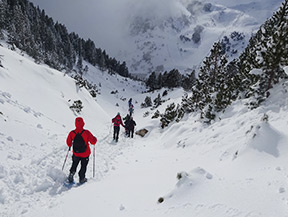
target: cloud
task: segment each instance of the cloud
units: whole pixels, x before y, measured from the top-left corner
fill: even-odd
[[[95,42],[96,46],[107,50],[109,54],[115,55],[119,48],[127,46],[125,43],[125,38],[129,30],[131,20],[137,16],[148,18],[161,19],[166,17],[175,15],[175,7],[180,7],[178,0],[97,0],[84,0],[80,1],[62,0],[31,0],[34,4],[38,5],[45,10],[47,14],[67,27],[69,31],[74,31],[82,37],[86,39],[90,38]]]
[[[130,2],[132,7],[131,6],[132,15],[136,16],[147,17],[151,18],[152,17],[160,18],[161,19],[173,15],[175,11],[175,7],[177,7],[178,1],[174,0],[156,0],[158,1],[152,0],[139,0],[137,1],[132,1]]]

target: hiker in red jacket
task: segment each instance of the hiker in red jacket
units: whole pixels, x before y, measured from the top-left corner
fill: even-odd
[[[66,142],[70,149],[73,144],[73,149],[72,164],[68,178],[69,183],[74,181],[73,177],[76,172],[77,167],[80,161],[81,163],[81,167],[79,173],[78,172],[79,178],[79,183],[83,183],[87,181],[87,178],[85,178],[85,175],[91,152],[89,145],[89,143],[93,145],[95,145],[98,139],[94,136],[92,134],[89,130],[83,129],[85,123],[81,117],[76,117],[75,122],[76,129],[71,131],[68,136]]]
[[[124,127],[119,111],[116,116],[112,119],[112,123],[114,123],[114,127],[113,140],[116,140],[114,141],[118,142],[120,127],[120,123],[125,129],[125,125]]]

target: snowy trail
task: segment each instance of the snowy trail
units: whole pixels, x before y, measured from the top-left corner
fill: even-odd
[[[206,128],[205,134],[199,134],[203,129],[199,126],[193,126],[193,121],[188,125],[180,124],[167,129],[163,136],[160,129],[154,129],[147,138],[136,137],[132,139],[123,137],[123,128],[120,137],[120,141],[116,144],[110,142],[112,135],[107,136],[109,125],[99,135],[96,147],[96,179],[91,178],[92,174],[92,160],[89,164],[87,174],[89,182],[79,188],[72,189],[68,191],[62,191],[60,186],[55,185],[48,187],[46,191],[34,192],[25,198],[9,207],[10,209],[2,213],[8,216],[36,217],[45,210],[44,216],[67,217],[75,217],[83,214],[88,217],[101,213],[106,217],[123,216],[127,217],[134,216],[145,217],[150,215],[160,217],[176,217],[180,214],[186,215],[190,213],[198,217],[214,216],[219,217],[268,217],[276,213],[281,217],[286,217],[285,211],[288,204],[287,185],[283,180],[288,174],[282,162],[278,160],[274,163],[273,154],[269,159],[262,154],[256,154],[248,150],[249,140],[238,141],[238,145],[245,141],[246,145],[238,159],[233,160],[233,155],[236,149],[229,146],[228,139],[237,131],[243,131],[248,128],[240,124],[244,117],[240,115],[233,119],[234,125],[229,118],[218,123],[213,127]],[[35,172],[44,171],[57,159],[62,159],[67,147],[63,146],[60,157],[58,150],[53,153],[49,153],[35,161],[32,167]],[[188,177],[178,182],[175,175],[181,171],[188,171]],[[270,135],[275,129],[262,127],[263,131]],[[261,115],[256,112],[250,122],[254,123]],[[164,197],[164,204],[156,203],[159,197]],[[226,130],[225,122],[230,123],[233,127]],[[281,144],[278,148],[281,154],[285,150]],[[78,206],[84,207],[82,210],[71,208]],[[79,198],[89,197],[88,199],[79,202]],[[182,137],[177,137],[178,131],[182,131]],[[230,195],[237,195],[233,200]],[[200,143],[204,142],[205,146],[201,147]],[[224,158],[221,153],[225,153],[227,151]],[[211,165],[211,161],[218,163]],[[268,196],[264,196],[263,189]],[[219,144],[215,143],[216,137]],[[40,181],[40,176],[35,179]],[[140,120],[140,114],[136,117]],[[209,139],[204,135],[210,135]],[[210,151],[214,148],[218,148],[214,151]],[[65,168],[67,174],[68,165]],[[254,157],[256,162],[252,163]],[[62,135],[62,140],[66,137]],[[234,146],[238,146],[236,141]],[[277,193],[281,197],[276,197]]]
[[[137,137],[133,140],[122,136],[120,141],[117,145],[103,144],[103,152],[99,150],[99,155],[111,153],[105,156],[110,168],[102,177],[87,183],[86,185],[63,194],[54,201],[39,207],[35,207],[25,216],[36,217],[40,210],[44,208],[50,208],[44,213],[48,216],[63,217],[69,216],[74,217],[81,215],[92,217],[100,213],[105,217],[122,216],[128,217],[133,216],[145,217],[150,216],[176,217],[190,213],[198,217],[214,216],[219,217],[269,217],[276,213],[282,217],[286,217],[284,207],[288,205],[288,196],[285,191],[287,184],[275,180],[280,180],[288,176],[285,167],[281,166],[274,168],[270,166],[274,159],[270,158],[263,162],[263,156],[250,153],[233,160],[233,153],[229,154],[230,158],[221,159],[214,153],[205,151],[208,147],[197,149],[188,137],[184,136],[187,145],[191,144],[189,149],[180,146],[170,147],[163,148],[159,141],[163,140],[157,130],[148,136],[152,138],[143,138]],[[187,177],[177,181],[176,174],[182,171],[187,171]],[[103,164],[106,160],[99,160],[99,175]],[[161,204],[156,202],[161,196],[165,201]],[[218,163],[211,166],[208,159]],[[79,205],[83,209],[70,209]],[[217,129],[209,129],[210,134]],[[86,198],[85,200],[79,202],[79,198]],[[250,160],[256,157],[256,163]],[[213,143],[206,143],[211,148]],[[190,148],[194,149],[195,153],[191,152]],[[281,195],[276,200],[276,194]],[[281,160],[276,164],[281,165]],[[263,171],[270,171],[264,174]],[[263,189],[266,189],[264,194]]]
[[[221,115],[221,119],[208,126],[200,122],[196,114],[187,115],[182,121],[170,125],[166,129],[161,129],[159,119],[150,119],[155,111],[150,108],[141,109],[140,104],[148,95],[153,99],[163,92],[143,93],[133,90],[133,81],[123,89],[124,81],[116,77],[101,74],[95,69],[91,73],[101,81],[102,85],[101,93],[96,99],[92,99],[88,92],[75,86],[75,81],[62,73],[37,64],[25,57],[0,46],[0,50],[3,54],[2,63],[5,67],[0,69],[0,216],[11,217],[77,217],[81,216],[92,217],[98,216],[109,217],[177,217],[181,216],[210,217],[288,217],[288,169],[287,165],[288,147],[288,135],[287,131],[288,117],[288,96],[287,85],[275,86],[266,104],[250,112],[245,105],[246,101],[237,101]],[[88,183],[67,191],[62,184],[69,171],[71,163],[71,151],[69,155],[64,170],[60,171],[68,148],[65,143],[67,134],[74,128],[75,114],[71,111],[69,102],[81,99],[84,108],[81,114],[86,124],[85,128],[90,130],[98,139],[96,146],[96,175],[93,179],[93,156],[91,154],[87,172]],[[134,139],[124,138],[122,127],[118,144],[112,143],[112,135],[111,118],[119,111],[124,116],[127,111],[127,101],[124,97],[128,98],[132,95],[135,102],[135,119],[138,129],[146,128],[150,132],[143,138],[135,135]],[[182,90],[175,89],[169,92],[159,110],[164,111],[168,104],[181,102]],[[111,94],[111,90],[119,90],[117,94]],[[164,198],[162,203],[157,202],[160,197]],[[263,121],[264,116],[269,117],[267,122]]]
[[[50,136],[50,141],[42,144],[40,149],[38,147],[34,149],[30,144],[22,143],[2,133],[0,136],[2,147],[11,147],[7,154],[8,161],[14,162],[10,167],[8,162],[6,166],[0,166],[0,177],[4,185],[6,185],[4,195],[6,206],[1,211],[1,216],[19,216],[25,214],[32,204],[40,206],[45,203],[41,198],[50,198],[52,204],[53,198],[61,196],[67,189],[63,186],[63,182],[69,172],[71,161],[72,152],[70,150],[63,172],[61,170],[68,147],[65,145],[66,135],[54,135]],[[131,147],[134,143],[124,138],[116,144],[111,142],[112,135],[112,131],[103,130],[103,138],[98,137],[98,141],[95,147],[96,153],[95,155],[96,159],[96,171],[95,178],[92,177],[93,171],[93,150],[94,146],[91,146],[91,150],[90,161],[87,170],[87,178],[92,182],[102,180],[109,171],[113,170],[117,161],[116,158],[123,154],[124,149]],[[37,154],[32,159],[28,159],[32,150]],[[8,144],[8,143],[19,146],[18,150]],[[76,180],[78,175],[74,175]],[[106,135],[108,131],[110,134]],[[5,139],[5,137],[10,139]]]
[[[68,148],[65,143],[69,131],[74,128],[75,115],[69,108],[69,101],[80,98],[84,102],[85,108],[83,114],[88,129],[92,131],[98,139],[96,146],[96,175],[95,180],[92,176],[92,168],[93,158],[91,154],[87,174],[90,181],[101,180],[112,167],[115,158],[121,154],[121,148],[107,144],[112,133],[109,115],[109,109],[103,110],[96,101],[92,100],[87,91],[81,90],[75,86],[75,81],[68,76],[63,76],[63,73],[35,63],[31,59],[3,47],[0,47],[3,56],[1,60],[4,67],[0,69],[0,185],[0,216],[17,217],[24,215],[34,206],[52,203],[54,199],[64,194],[68,190],[63,187],[63,182],[67,175],[71,164],[71,151],[68,156],[64,171],[61,170]],[[109,76],[99,76],[107,82],[107,87],[102,91],[109,96],[111,90],[109,86],[113,87],[119,82],[117,77]],[[107,108],[112,105],[106,98],[107,102]],[[100,72],[95,69],[94,75]],[[99,101],[103,102],[99,96]]]

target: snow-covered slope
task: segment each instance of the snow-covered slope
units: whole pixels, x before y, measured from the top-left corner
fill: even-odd
[[[245,101],[235,102],[216,122],[209,126],[201,124],[198,116],[191,115],[163,130],[159,125],[159,120],[150,118],[155,110],[141,109],[140,105],[148,94],[153,99],[164,91],[145,94],[140,83],[108,75],[90,66],[87,77],[99,86],[101,94],[93,99],[85,89],[78,89],[75,85],[75,81],[61,72],[51,69],[44,65],[37,65],[28,57],[1,46],[0,89],[0,216],[11,217],[36,217],[43,216],[64,217],[93,216],[113,217],[117,216],[130,217],[168,217],[188,216],[207,217],[272,217],[287,217],[288,199],[288,171],[287,162],[288,148],[287,144],[288,104],[287,82],[275,87],[268,101],[261,108],[250,111],[245,107]],[[63,171],[61,170],[68,149],[65,144],[66,136],[74,126],[75,115],[69,108],[72,101],[80,99],[83,103],[82,116],[86,124],[85,128],[89,129],[98,139],[95,158],[91,155],[87,173],[88,182],[84,185],[68,190],[62,185],[71,165],[71,152]],[[135,135],[133,139],[124,137],[122,127],[119,143],[111,143],[112,137],[111,119],[118,111],[124,116],[127,112],[127,100],[132,96],[135,107],[134,118],[137,124],[137,129],[145,128],[149,130],[148,134],[143,138]],[[163,99],[167,100],[158,110],[162,110],[171,102],[180,102],[183,91],[179,89],[169,93]],[[96,174],[93,178],[93,158],[96,162]]]
[[[62,186],[65,175],[61,170],[67,149],[66,142],[67,133],[74,128],[75,113],[69,107],[77,100],[81,100],[83,104],[82,115],[86,123],[85,127],[95,134],[98,139],[108,138],[108,134],[111,129],[111,119],[118,111],[124,103],[124,97],[132,97],[135,93],[143,91],[141,85],[135,82],[109,75],[90,66],[91,70],[86,76],[98,86],[100,94],[93,100],[89,93],[83,88],[79,89],[71,77],[44,65],[38,65],[31,59],[25,55],[21,55],[1,46],[0,51],[1,55],[0,82],[0,186],[0,196],[1,216],[19,216],[27,211],[31,204],[41,201],[42,194],[53,196],[57,195],[63,191]],[[105,158],[114,154],[110,152],[107,156],[103,156],[104,165],[99,170],[99,174],[106,170]],[[112,95],[112,91],[119,93]],[[69,156],[67,165],[71,161]],[[117,102],[120,107],[115,107]]]

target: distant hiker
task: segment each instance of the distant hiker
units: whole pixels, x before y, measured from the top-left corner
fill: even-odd
[[[124,119],[123,117],[125,128],[125,135],[128,136],[128,121],[130,120],[130,116],[128,113]]]
[[[129,109],[132,104],[132,98],[130,98],[128,102],[128,103]]]
[[[125,129],[125,125],[124,127],[119,111],[116,116],[112,119],[112,123],[114,123],[114,127],[113,140],[116,140],[114,141],[118,142],[120,127],[120,123]]]
[[[130,117],[131,117],[134,111],[134,107],[133,104],[131,104],[128,111],[129,111]]]
[[[134,129],[136,125],[136,123],[133,119],[133,117],[130,117],[130,120],[127,122],[128,136],[129,137],[133,138],[134,130]]]
[[[76,129],[71,131],[68,135],[66,142],[70,149],[72,145],[73,147],[72,165],[70,169],[70,173],[68,177],[68,180],[70,183],[74,181],[73,177],[76,172],[79,162],[81,162],[81,167],[79,173],[78,172],[79,177],[79,181],[81,184],[87,181],[87,178],[85,178],[85,175],[91,152],[89,145],[89,143],[93,145],[95,145],[97,141],[97,138],[88,130],[83,129],[83,128],[85,124],[82,118],[78,116],[75,120],[75,123]]]

